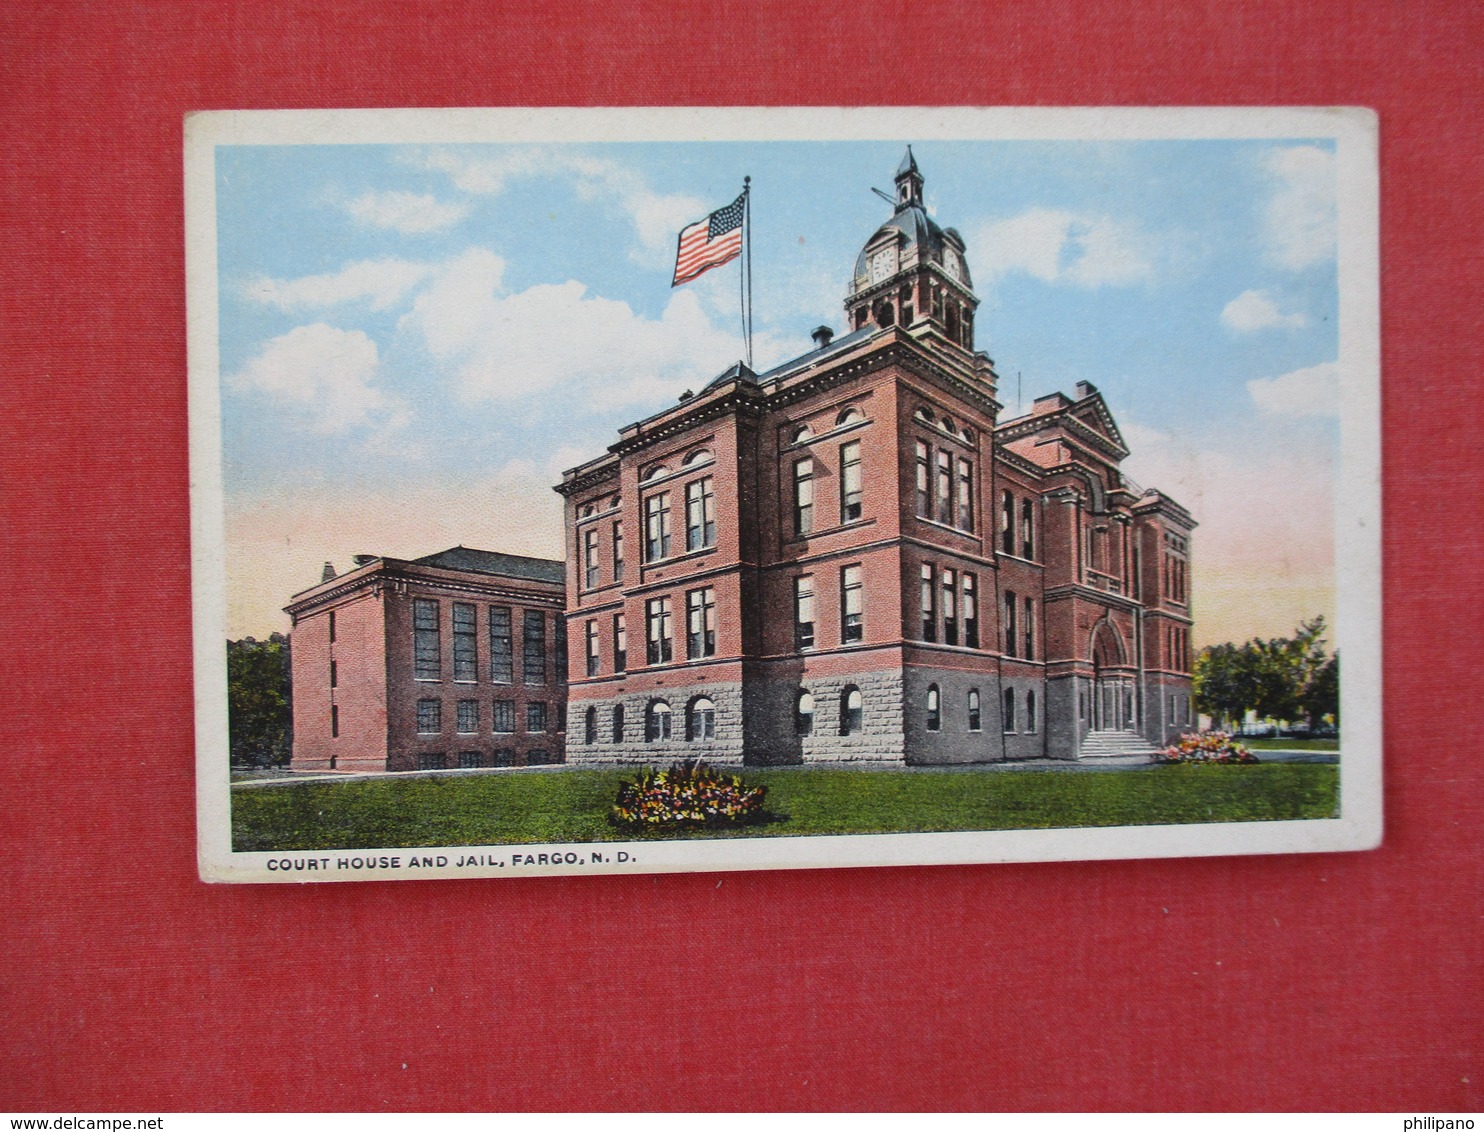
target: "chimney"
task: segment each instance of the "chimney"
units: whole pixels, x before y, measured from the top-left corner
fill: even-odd
[[[322,583],[335,579],[337,575],[332,562],[326,561],[323,566],[321,580]]]
[[[1075,391],[1078,399],[1084,399],[1098,392],[1097,386],[1085,381],[1080,381],[1076,384]]]
[[[357,554],[353,556],[354,567],[359,568],[377,560],[378,556],[370,554]]]
[[[816,344],[816,348],[821,350],[826,348],[830,345],[834,332],[831,327],[824,325],[820,325],[811,332],[811,336]]]

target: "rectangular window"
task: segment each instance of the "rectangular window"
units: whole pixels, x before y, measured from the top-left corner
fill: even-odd
[[[513,682],[512,610],[507,606],[491,606],[488,613],[490,646],[490,677],[493,682],[509,684]]]
[[[945,450],[939,450],[937,454],[937,480],[935,518],[938,522],[946,525],[951,524],[953,500],[952,489],[952,454]]]
[[[797,535],[811,533],[814,497],[813,468],[813,459],[805,457],[794,462],[794,530]]]
[[[328,623],[329,643],[336,643],[336,613],[332,611],[328,615],[329,619]]]
[[[647,663],[651,665],[670,663],[673,659],[673,634],[671,598],[665,597],[648,600],[646,604]]]
[[[527,686],[538,686],[546,683],[546,632],[545,615],[542,610],[524,610],[523,621],[523,662],[522,667],[523,683]]]
[[[565,732],[567,728],[567,703],[559,701],[556,705],[556,710],[555,715],[557,732]]]
[[[472,604],[454,603],[452,608],[453,648],[453,681],[472,683],[477,680],[477,622],[476,607]]]
[[[331,688],[338,688],[338,665],[336,660],[331,659],[330,664],[329,683]]]
[[[668,493],[659,493],[645,498],[645,560],[652,562],[669,557],[671,548],[671,519]]]
[[[547,704],[543,702],[528,702],[526,706],[526,732],[544,732],[547,727],[548,715]]]
[[[1033,503],[1030,499],[1022,500],[1021,513],[1022,541],[1022,557],[1028,560],[1034,560],[1035,555],[1034,524],[1034,512]]]
[[[716,618],[714,589],[709,587],[701,590],[690,591],[687,595],[687,659],[696,659],[716,655]]]
[[[621,522],[615,522],[612,526],[612,553],[613,579],[615,583],[620,583],[624,580],[625,558],[623,528]]]
[[[715,503],[712,477],[707,477],[686,485],[687,550],[692,551],[714,546],[716,539]]]
[[[332,738],[338,738],[339,734],[339,718],[338,705],[331,705],[331,734]]]
[[[479,705],[477,700],[459,700],[457,706],[457,729],[459,734],[474,734],[478,732],[479,726]]]
[[[513,733],[515,729],[515,706],[513,701],[503,700],[496,700],[493,705],[493,722],[492,726],[495,733]]]
[[[598,624],[596,620],[589,620],[586,625],[585,653],[586,659],[586,674],[590,677],[598,676],[600,666],[600,648]]]
[[[958,646],[958,624],[956,603],[957,589],[957,575],[955,570],[945,569],[942,573],[942,598],[943,638],[945,645]]]
[[[930,485],[930,449],[926,443],[919,441],[915,447],[916,514],[925,518],[931,518]]]
[[[568,666],[567,626],[565,616],[559,613],[554,615],[554,637],[553,644],[554,662],[554,679],[556,683],[563,684],[567,682]]]
[[[417,733],[422,734],[437,734],[441,732],[441,704],[439,700],[433,699],[422,699],[417,702]]]
[[[841,568],[841,606],[842,612],[841,639],[844,644],[863,640],[863,599],[861,575],[861,567],[857,565]]]
[[[979,633],[976,576],[967,572],[962,575],[962,611],[965,647],[979,648]]]
[[[1008,657],[1016,657],[1017,639],[1016,619],[1017,615],[1017,599],[1015,593],[1007,591],[1005,595],[1004,654]]]
[[[797,649],[807,649],[815,646],[815,613],[813,580],[812,575],[804,575],[794,579],[795,637],[795,644]]]
[[[961,530],[970,531],[974,530],[974,516],[973,465],[968,459],[961,458],[957,459],[957,525]]]
[[[584,587],[590,589],[597,587],[600,579],[599,561],[598,531],[590,526],[583,533]]]
[[[438,602],[433,600],[415,599],[413,603],[414,647],[414,678],[418,680],[441,680],[441,647]]]
[[[928,642],[936,642],[936,588],[933,565],[923,564],[921,568],[920,591],[921,639]]]
[[[482,766],[482,756],[480,752],[463,751],[458,754],[459,769],[467,769],[478,768]]]
[[[626,672],[627,650],[625,616],[621,613],[614,615],[613,621],[614,643],[614,672]]]
[[[1015,547],[1014,516],[1014,497],[1009,490],[1003,492],[1000,521],[1001,547],[1002,552],[1006,554],[1013,554]]]
[[[840,447],[840,455],[841,523],[847,523],[860,519],[863,511],[863,490],[862,485],[861,446],[859,441],[853,441]]]
[[[1035,659],[1034,607],[1032,598],[1026,597],[1023,603],[1023,626],[1024,658],[1029,659]]]
[[[440,753],[423,753],[418,755],[418,770],[440,770],[446,768],[445,754]]]

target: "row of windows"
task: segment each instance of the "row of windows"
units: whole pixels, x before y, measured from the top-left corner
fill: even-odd
[[[487,753],[478,751],[462,751],[455,754],[452,768],[447,754],[440,752],[427,752],[417,754],[417,770],[468,769],[484,767],[499,767],[549,765],[559,761],[548,750],[534,749],[522,753],[511,749],[503,749]]]
[[[1165,596],[1173,601],[1184,602],[1187,598],[1187,564],[1186,560],[1174,554],[1167,553],[1163,560],[1163,591]]]
[[[413,675],[419,681],[441,681],[443,657],[440,601],[430,599],[413,600]],[[472,603],[452,602],[452,679],[460,683],[476,683],[479,678],[479,626],[476,606]],[[515,682],[512,610],[510,606],[490,605],[487,611],[488,678],[495,683],[511,684]],[[522,622],[522,682],[529,687],[548,683],[546,614],[542,611],[525,609]],[[565,678],[566,658],[565,634],[559,629],[554,635],[555,679],[559,682]]]
[[[943,712],[942,697],[938,685],[932,683],[926,693],[926,731],[935,732],[942,730]],[[1007,733],[1014,733],[1023,729],[1017,725],[1017,696],[1014,688],[1005,688],[1002,697],[1002,728]],[[968,732],[981,732],[981,697],[978,689],[969,689],[966,698]],[[1026,691],[1023,732],[1030,734],[1037,732],[1036,696],[1034,690]]]
[[[935,449],[924,441],[917,441],[915,447],[915,492],[916,514],[921,517],[968,532],[973,532],[975,506],[973,461],[944,448]]]
[[[851,441],[839,447],[839,525],[858,521],[863,516],[863,485],[860,441]],[[816,458],[809,456],[795,460],[793,466],[793,533],[801,537],[817,530],[815,481],[816,477]]]
[[[921,567],[920,599],[921,619],[921,640],[935,642],[941,637],[944,644],[956,646],[961,643],[968,648],[979,648],[978,592],[976,575],[947,568],[938,571],[934,565],[925,563]]]
[[[527,702],[526,707],[525,730],[529,732],[564,731],[566,724],[566,704],[558,702],[554,714],[546,702]],[[433,699],[422,699],[417,702],[416,724],[417,734],[438,734],[442,732],[443,717],[441,700]],[[481,708],[478,700],[459,700],[456,706],[456,731],[460,734],[478,734],[481,726]],[[496,734],[516,732],[516,704],[511,701],[498,700],[493,703],[491,730]]]
[[[592,526],[584,530],[582,555],[583,571],[583,588],[596,589],[601,583],[599,533],[597,526]],[[614,584],[624,581],[625,568],[623,526],[622,521],[616,521],[611,524],[610,548],[611,552],[611,579]]]
[[[597,676],[601,669],[601,647],[599,622],[596,618],[586,622],[585,633],[585,665],[586,675],[590,677]],[[611,624],[614,647],[614,672],[621,673],[627,670],[627,641],[625,616],[622,612],[612,615]]]
[[[715,545],[717,529],[714,481],[712,477],[705,477],[685,485],[685,552],[707,549]],[[670,492],[658,492],[644,498],[644,558],[647,563],[669,558],[673,552]],[[585,569],[585,579],[589,587],[597,584],[596,568],[590,564]],[[615,550],[615,581],[622,580],[621,550]],[[615,546],[621,548],[622,536],[620,524],[615,524]],[[596,531],[588,531],[587,535],[596,546]]]
[[[862,641],[864,636],[863,611],[863,585],[861,568],[858,564],[841,568],[840,587],[840,640],[842,644]],[[816,644],[816,620],[814,575],[802,575],[794,579],[794,625],[795,647],[801,650],[814,648]]]
[[[1190,641],[1189,630],[1182,626],[1167,626],[1165,632],[1165,649],[1171,667],[1181,671],[1188,671],[1190,666]]]
[[[1007,555],[1016,555],[1028,560],[1035,560],[1034,506],[1032,500],[1028,498],[1018,500],[1012,491],[1004,490],[1001,499],[1000,528],[1000,550]]]
[[[1035,624],[1033,600],[1027,596],[1020,602],[1014,592],[1006,591],[1004,597],[1003,629],[1004,633],[1004,655],[1008,657],[1020,657],[1026,659],[1035,659]],[[1017,632],[1017,608],[1024,614]]]
[[[716,614],[715,589],[708,587],[686,593],[686,660],[696,660],[716,655]],[[672,598],[666,596],[647,600],[646,605],[646,662],[650,665],[670,663],[674,658]]]

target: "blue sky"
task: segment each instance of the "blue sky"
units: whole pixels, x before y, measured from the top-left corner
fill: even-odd
[[[808,350],[814,325],[843,326],[841,302],[859,248],[891,211],[869,188],[891,190],[901,142],[259,146],[218,147],[216,172],[230,635],[284,628],[281,604],[317,578],[319,563],[363,552],[413,557],[454,543],[561,556],[560,501],[549,489],[563,468],[600,452],[619,428],[701,385],[741,356],[735,264],[673,291],[669,285],[678,228],[731,201],[751,175],[756,364],[760,370]],[[995,358],[1006,408],[1086,379],[1101,388],[1135,451],[1126,468],[1141,483],[1167,490],[1196,512],[1197,643],[1288,632],[1298,617],[1332,610],[1332,488],[1338,371],[1333,148],[1325,139],[917,143],[929,211],[964,235],[980,305],[978,343]]]

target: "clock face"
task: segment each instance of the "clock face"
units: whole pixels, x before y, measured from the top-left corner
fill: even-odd
[[[959,256],[951,250],[947,250],[944,254],[944,265],[948,275],[953,279],[957,281],[962,279],[962,266]]]
[[[886,248],[877,252],[871,257],[870,266],[870,277],[872,283],[880,282],[895,271],[895,258],[894,249]]]

